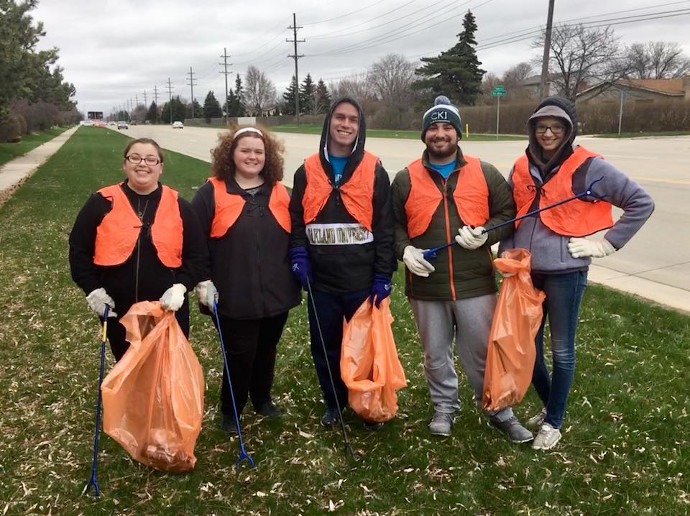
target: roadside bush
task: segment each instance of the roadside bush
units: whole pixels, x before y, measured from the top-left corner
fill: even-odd
[[[22,124],[18,116],[14,115],[10,115],[7,117],[0,120],[0,142],[6,142],[15,143],[21,141],[22,132],[21,131]]]

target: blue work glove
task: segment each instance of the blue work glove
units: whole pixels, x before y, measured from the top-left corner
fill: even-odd
[[[312,282],[312,272],[307,249],[304,247],[295,247],[290,249],[291,268],[293,275],[299,282],[303,289],[307,290],[308,284]]]
[[[374,280],[371,287],[369,300],[374,304],[376,308],[379,308],[382,301],[386,298],[390,296],[392,288],[391,282],[391,278],[383,274],[374,274]]]

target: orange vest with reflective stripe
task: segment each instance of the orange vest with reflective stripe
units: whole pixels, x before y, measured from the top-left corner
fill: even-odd
[[[246,202],[242,195],[228,193],[225,181],[213,177],[209,179],[214,188],[214,194],[215,212],[211,227],[211,237],[219,238],[226,234],[229,229],[238,219]],[[288,208],[290,199],[287,190],[283,184],[276,182],[273,187],[269,200],[269,209],[276,220],[283,229],[289,233],[291,229],[291,222]]]
[[[373,199],[375,175],[375,171],[379,158],[365,150],[362,160],[354,171],[350,179],[339,187],[342,200],[347,212],[364,227],[369,231],[372,231],[373,212]],[[313,222],[324,206],[334,188],[321,164],[319,153],[310,156],[305,160],[306,186],[302,201],[305,223]]]
[[[464,223],[473,226],[483,226],[489,219],[489,194],[488,187],[479,159],[465,155],[466,164],[460,169],[456,186],[453,194],[453,198],[458,214]],[[443,195],[420,159],[408,165],[410,180],[410,192],[405,205],[405,209],[407,217],[407,230],[410,238],[414,238],[426,232],[436,210],[443,199]]]
[[[546,226],[558,234],[566,236],[586,236],[607,228],[613,225],[611,204],[603,200],[586,201],[578,198],[539,213],[539,217]],[[579,194],[573,191],[573,176],[576,171],[587,159],[600,156],[582,147],[577,147],[572,154],[563,162],[558,170],[541,188],[539,209]],[[528,213],[536,195],[537,189],[529,169],[528,157],[524,154],[515,163],[512,175],[513,193],[517,209],[517,218]],[[516,227],[521,221],[516,221]]]
[[[124,263],[132,254],[139,238],[142,223],[132,207],[130,202],[120,185],[111,185],[97,191],[105,198],[111,200],[112,208],[104,217],[97,229],[95,243],[94,264],[102,266],[112,266]],[[160,201],[151,226],[151,238],[159,259],[166,267],[177,268],[182,266],[183,224],[178,202],[178,193],[163,184]]]

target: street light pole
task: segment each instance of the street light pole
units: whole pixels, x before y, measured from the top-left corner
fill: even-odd
[[[541,76],[538,94],[540,100],[549,94],[548,87],[549,63],[549,59],[551,39],[554,5],[555,0],[549,0],[546,30],[545,31],[544,46],[542,64]]]

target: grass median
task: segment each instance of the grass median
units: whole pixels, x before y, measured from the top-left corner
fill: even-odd
[[[396,343],[409,385],[399,392],[399,416],[378,432],[370,432],[355,418],[346,418],[350,441],[360,457],[356,462],[345,456],[340,432],[323,430],[318,423],[323,408],[310,354],[305,305],[292,310],[279,350],[275,388],[276,400],[286,414],[279,423],[262,419],[247,408],[243,419],[246,450],[256,461],[256,469],[234,469],[239,444],[217,428],[217,407],[222,359],[211,321],[193,310],[191,342],[206,372],[206,403],[203,429],[196,446],[197,466],[191,474],[163,474],[134,462],[113,440],[101,433],[98,477],[102,492],[99,502],[81,492],[90,475],[100,336],[98,321],[87,309],[83,294],[70,280],[67,258],[67,237],[75,216],[91,192],[121,179],[121,154],[128,137],[117,132],[82,128],[0,209],[0,307],[0,390],[3,394],[0,404],[0,514],[350,514],[532,514],[680,514],[689,511],[688,405],[687,372],[690,368],[690,317],[593,285],[584,297],[577,351],[578,364],[561,443],[551,452],[535,452],[527,445],[512,445],[488,425],[472,402],[468,384],[462,377],[460,394],[463,405],[451,438],[429,436],[427,425],[432,413],[422,367],[422,352],[399,273],[392,298]],[[162,179],[188,199],[209,174],[209,164],[168,151]],[[532,391],[515,411],[522,419],[533,415],[539,407]]]

